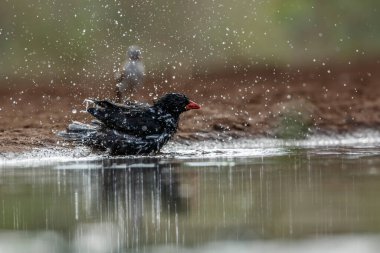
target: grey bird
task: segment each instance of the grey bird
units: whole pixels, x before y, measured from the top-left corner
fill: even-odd
[[[118,102],[123,102],[124,99],[129,99],[132,94],[136,91],[138,86],[141,86],[144,80],[145,72],[145,67],[142,61],[141,53],[141,49],[136,46],[129,46],[127,54],[128,60],[123,67],[122,72],[117,76],[116,81],[116,91]]]

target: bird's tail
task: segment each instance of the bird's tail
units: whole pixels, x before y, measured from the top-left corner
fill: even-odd
[[[57,133],[58,136],[68,141],[83,142],[84,142],[93,134],[99,129],[100,125],[95,122],[94,121],[91,125],[82,123],[80,122],[74,121],[67,127],[66,131],[61,131]]]

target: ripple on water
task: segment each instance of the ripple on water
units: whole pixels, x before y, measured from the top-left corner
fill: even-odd
[[[205,141],[182,143],[173,142],[164,147],[159,155],[149,156],[159,158],[189,159],[241,157],[259,157],[280,156],[294,152],[292,148],[301,149],[308,149],[310,154],[321,155],[344,155],[354,158],[371,155],[376,155],[380,154],[380,132],[372,130],[363,130],[351,134],[329,135],[315,135],[305,140],[283,140],[267,138],[240,139],[223,142],[221,141]],[[45,166],[53,164],[74,161],[88,162],[106,159],[116,159],[103,153],[92,153],[91,150],[85,147],[80,146],[73,149],[69,148],[55,148],[36,149],[30,152],[18,154],[12,153],[4,154],[0,161],[0,167],[26,167]],[[135,159],[137,156],[127,156],[122,159]],[[71,169],[75,169],[75,165],[72,165]]]

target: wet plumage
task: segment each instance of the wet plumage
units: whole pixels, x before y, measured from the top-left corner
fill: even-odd
[[[116,155],[125,155],[148,154],[158,152],[177,131],[180,114],[188,110],[201,108],[197,104],[189,100],[185,95],[176,93],[169,93],[159,99],[151,106],[145,104],[127,101],[125,104],[119,104],[104,100],[97,100],[91,99],[86,101],[95,105],[86,109],[88,112],[97,119],[90,124],[85,124],[78,122],[74,122],[70,124],[66,132],[60,132],[59,135],[67,140],[79,142],[92,147],[109,150],[110,153]]]

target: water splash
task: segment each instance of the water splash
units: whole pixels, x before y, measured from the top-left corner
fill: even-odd
[[[353,157],[363,155],[374,155],[379,153],[376,148],[380,147],[380,131],[368,130],[362,130],[354,133],[335,135],[316,135],[304,140],[286,140],[267,138],[237,139],[226,141],[198,141],[182,143],[178,142],[171,142],[163,148],[160,154],[147,157],[178,159],[207,158],[230,157],[260,157],[281,156],[286,154],[293,149],[309,149],[313,152],[321,154],[341,154],[352,155]],[[58,163],[74,161],[98,161],[104,159],[133,159],[137,156],[111,157],[104,153],[93,153],[87,147],[78,146],[73,149],[71,148],[56,147],[40,149],[35,149],[30,152],[20,153],[4,153],[0,159],[0,168],[8,166],[22,167],[26,166],[30,167],[48,165],[54,163]],[[344,147],[349,147],[349,150],[345,150]]]

